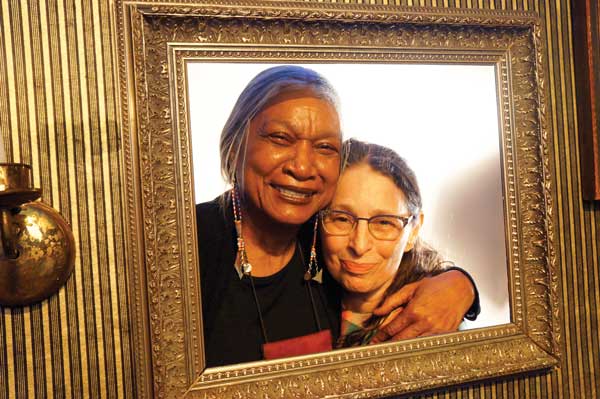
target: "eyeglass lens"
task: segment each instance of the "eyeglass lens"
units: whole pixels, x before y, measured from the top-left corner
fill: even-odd
[[[389,216],[385,215],[372,217],[368,219],[364,218],[358,218],[351,214],[340,211],[329,211],[324,213],[322,220],[326,232],[332,235],[349,235],[355,227],[359,220],[368,220],[368,228],[373,237],[383,240],[395,240],[400,236],[404,228],[406,219],[394,216]]]

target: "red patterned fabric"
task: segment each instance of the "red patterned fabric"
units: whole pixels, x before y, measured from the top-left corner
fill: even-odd
[[[263,345],[263,354],[265,360],[269,360],[287,357],[323,352],[332,350],[332,338],[331,331],[328,329],[315,333],[283,340],[268,343]]]

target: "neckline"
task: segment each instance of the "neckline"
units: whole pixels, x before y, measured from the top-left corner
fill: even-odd
[[[299,249],[297,244],[296,246],[292,257],[284,267],[275,273],[268,276],[264,276],[260,277],[252,276],[252,278],[257,286],[265,286],[271,284],[276,281],[280,280],[290,271],[294,264],[302,263],[299,260],[300,254]],[[249,280],[247,279],[241,279],[244,280]]]

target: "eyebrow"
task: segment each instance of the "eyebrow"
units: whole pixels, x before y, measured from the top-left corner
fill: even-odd
[[[332,210],[338,210],[342,211],[347,212],[355,216],[359,217],[348,205],[344,204],[340,204],[335,206],[330,206],[331,211]],[[375,209],[373,214],[372,215],[367,217],[384,216],[403,216],[396,213],[380,209]]]
[[[288,129],[295,131],[294,127],[291,124],[284,120],[272,119],[268,119],[270,120],[265,120],[260,126],[261,128],[265,128],[268,125],[273,123],[276,124],[282,125],[286,127]]]

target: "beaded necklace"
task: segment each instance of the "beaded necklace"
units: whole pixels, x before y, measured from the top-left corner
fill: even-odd
[[[234,179],[232,191],[232,203],[234,222],[236,233],[237,250],[239,258],[239,265],[234,265],[241,280],[245,276],[249,279],[251,288],[259,319],[263,339],[265,344],[269,343],[268,337],[261,309],[252,274],[252,266],[248,258],[243,237],[241,203],[236,182]],[[316,245],[316,238],[318,217],[315,217],[315,221],[313,229],[313,236],[310,254],[309,264],[304,276],[310,300],[314,318],[317,326],[318,331],[322,331],[311,287],[310,280],[312,279],[317,268]],[[302,260],[302,264],[306,264],[300,247],[299,252]]]

